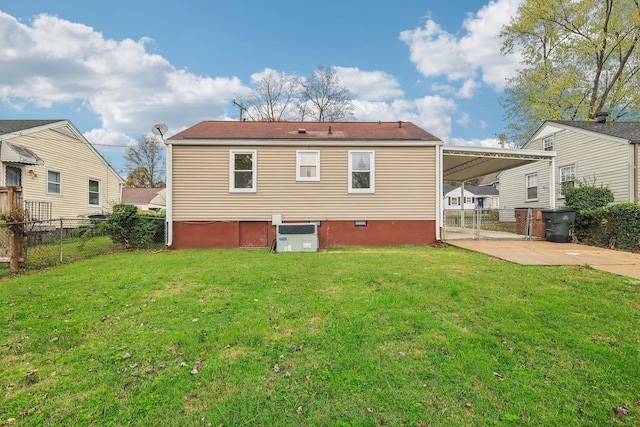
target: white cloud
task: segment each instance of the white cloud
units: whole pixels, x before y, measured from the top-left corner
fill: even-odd
[[[456,109],[456,105],[454,101],[440,96],[426,96],[426,97],[413,100],[397,100],[390,102],[375,102],[356,100],[354,103],[355,109],[354,113],[359,121],[408,121],[413,123],[443,140],[451,134],[451,115]]]
[[[463,113],[462,116],[455,122],[461,125],[466,126],[469,124],[470,120],[470,115],[467,113]]]
[[[120,150],[127,146],[132,146],[136,144],[136,141],[130,136],[121,132],[111,131],[101,128],[99,129],[93,129],[83,134],[83,136],[95,146],[99,146],[114,147]]]
[[[337,74],[340,80],[341,85],[347,87],[361,100],[374,101],[382,101],[402,97],[404,93],[396,79],[392,76],[382,71],[363,71],[356,67],[336,67]]]
[[[461,146],[475,147],[490,148],[500,148],[499,142],[497,138],[491,138],[479,139],[475,138],[471,139],[453,138],[446,141],[446,145]]]
[[[428,18],[424,27],[413,30],[407,30],[400,33],[400,39],[409,45],[411,61],[415,63],[419,71],[426,77],[435,77],[443,74],[448,76],[450,80],[457,80],[471,77],[475,75],[475,69],[466,62],[459,47],[459,43],[455,36],[443,30],[440,25]]]
[[[39,15],[28,25],[20,23],[13,17],[0,10],[0,101],[13,108],[19,109],[29,104],[49,109],[53,104],[79,102],[100,116],[105,132],[134,133],[145,133],[154,123],[165,122],[169,124],[173,133],[202,119],[227,119],[226,105],[234,95],[246,93],[249,89],[237,78],[199,76],[174,67],[164,58],[146,51],[147,37],[137,41],[129,39],[118,41],[105,39],[102,34],[87,26],[71,22],[46,14]],[[92,131],[91,137],[101,138]]]
[[[470,99],[473,98],[477,89],[480,88],[480,84],[476,81],[472,79],[467,79],[460,88],[457,93],[458,98]]]
[[[492,0],[475,14],[471,14],[464,22],[464,35],[459,37],[444,30],[439,24],[428,18],[423,28],[400,32],[400,39],[409,46],[411,61],[415,63],[418,70],[426,77],[446,76],[449,81],[458,81],[476,78],[481,75],[482,81],[500,91],[504,86],[506,77],[514,75],[519,59],[517,55],[503,56],[500,52],[500,42],[497,37],[501,29],[516,12],[521,0]]]

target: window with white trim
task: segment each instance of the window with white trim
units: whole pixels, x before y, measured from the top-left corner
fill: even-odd
[[[554,151],[554,140],[553,136],[549,136],[551,137],[547,137],[542,140],[543,150],[546,151]]]
[[[61,172],[56,170],[49,169],[47,172],[47,194],[61,194]]]
[[[560,177],[560,192],[563,197],[567,189],[574,188],[576,179],[576,168],[575,164],[571,165],[560,167],[559,173]]]
[[[459,206],[460,204],[460,198],[458,197],[448,197],[448,202],[449,206]]]
[[[100,206],[101,194],[101,181],[98,179],[88,179],[88,190],[89,206]]]
[[[349,193],[375,193],[375,151],[349,151],[349,168],[348,189]]]
[[[320,152],[316,150],[298,150],[296,153],[296,181],[320,181]]]
[[[230,150],[229,165],[229,192],[256,192],[256,172],[257,168],[256,161],[256,150]]]
[[[526,201],[533,200],[538,200],[538,178],[537,174],[531,174],[525,176],[526,190]]]

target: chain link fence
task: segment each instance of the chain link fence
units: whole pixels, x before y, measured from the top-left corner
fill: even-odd
[[[485,230],[511,232],[516,233],[516,224],[513,218],[513,209],[497,209],[479,210],[445,210],[444,215],[445,226],[452,227],[469,228],[473,228],[474,224],[481,229]]]
[[[27,251],[26,269],[31,270],[70,262],[132,248],[128,241],[122,241],[117,237],[117,224],[104,217],[99,216],[91,218],[83,218],[28,221],[20,223],[0,223],[0,262],[5,265],[7,272],[10,253],[10,242],[11,226],[15,230],[16,226],[22,230]],[[160,217],[149,217],[143,219],[154,225],[145,240],[144,248],[163,248],[165,239],[165,219]]]

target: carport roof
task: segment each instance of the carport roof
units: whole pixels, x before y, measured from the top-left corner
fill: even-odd
[[[506,149],[471,147],[443,146],[443,179],[447,181],[455,181],[460,182],[524,165],[533,162],[544,160],[549,161],[557,155],[552,151],[513,149]]]

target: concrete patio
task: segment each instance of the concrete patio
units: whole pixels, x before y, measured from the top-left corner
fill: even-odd
[[[461,248],[486,254],[504,260],[525,265],[546,265],[550,266],[565,265],[587,265],[595,269],[633,278],[640,280],[640,254],[619,251],[571,243],[555,243],[540,239],[528,240],[523,236],[511,233],[493,232],[481,230],[479,239],[473,241],[473,232],[469,229],[457,229],[452,230],[448,228],[445,235],[446,243]]]

